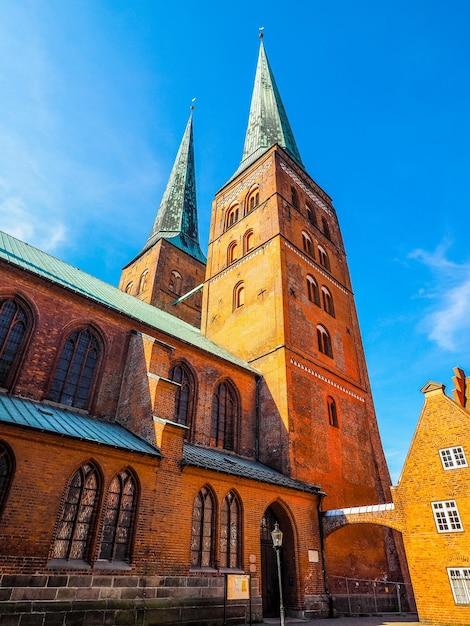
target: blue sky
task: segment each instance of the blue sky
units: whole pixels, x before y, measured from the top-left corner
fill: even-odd
[[[467,228],[470,204],[470,45],[469,41],[470,5],[467,1],[401,0],[394,1],[301,0],[288,4],[275,0],[224,2],[89,0],[0,0],[0,228],[116,285],[122,267],[141,249],[147,238],[188,117],[191,100],[196,96],[195,127],[197,183],[201,244],[206,248],[212,197],[234,172],[240,162],[258,51],[258,27],[264,26],[266,49],[306,168],[315,181],[333,197],[344,237],[383,443],[393,480],[397,481],[423,402],[419,389],[429,380],[445,383],[451,392],[452,367],[470,368],[470,263]]]

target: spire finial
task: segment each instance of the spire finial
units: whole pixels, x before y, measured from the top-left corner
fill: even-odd
[[[264,35],[263,30],[264,30],[264,26],[260,26],[262,27],[259,27],[259,38],[262,39],[263,39]]]
[[[194,103],[196,101],[196,97],[194,97],[193,99],[192,97],[190,109],[192,112],[195,108]]]

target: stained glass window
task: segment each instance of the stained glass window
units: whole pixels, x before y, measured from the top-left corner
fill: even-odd
[[[232,568],[236,568],[240,567],[241,519],[240,507],[238,499],[234,492],[230,492],[224,499],[222,504],[220,522],[220,563],[221,567]]]
[[[28,325],[28,320],[24,310],[14,299],[6,299],[0,302],[0,387],[7,387],[10,381],[19,357],[24,346]]]
[[[212,495],[208,488],[203,487],[199,492],[194,502],[192,521],[191,550],[191,567],[214,567],[213,551],[214,505]]]
[[[135,518],[136,494],[136,485],[134,477],[127,469],[113,478],[108,491],[104,510],[102,538],[100,548],[99,558],[111,561],[129,561],[133,527]]]

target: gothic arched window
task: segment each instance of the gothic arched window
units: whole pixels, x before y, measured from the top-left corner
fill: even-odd
[[[336,405],[335,400],[330,396],[328,396],[327,400],[328,414],[329,424],[332,426],[337,427],[339,426],[338,421],[338,417]]]
[[[312,240],[309,234],[305,232],[302,232],[303,249],[309,256],[314,257],[314,248]]]
[[[134,285],[132,281],[128,283],[125,288],[125,293],[130,294],[132,294],[133,288]]]
[[[141,275],[139,282],[139,287],[138,292],[140,293],[147,289],[148,274],[148,270],[145,270]]]
[[[245,304],[245,291],[244,282],[240,281],[234,288],[233,297],[233,311],[241,307]]]
[[[318,347],[321,352],[326,355],[332,358],[333,356],[331,339],[329,334],[324,326],[318,325],[317,328],[317,333]]]
[[[292,186],[291,189],[291,201],[293,206],[297,209],[299,209],[299,198],[298,193],[295,187]]]
[[[250,230],[245,233],[244,238],[244,253],[246,253],[253,249],[254,245],[254,234],[252,230]]]
[[[329,271],[330,269],[330,263],[328,255],[326,251],[322,246],[318,246],[319,258],[320,263],[323,267]]]
[[[257,187],[256,188],[252,190],[247,199],[246,204],[246,213],[248,213],[254,210],[259,204],[259,191]]]
[[[95,378],[101,350],[97,338],[93,332],[86,328],[76,330],[69,335],[62,349],[48,395],[49,400],[77,408],[86,409],[88,405],[93,384]]]
[[[325,311],[334,317],[335,315],[334,305],[333,298],[331,293],[327,287],[323,286],[321,290],[322,292],[323,307]]]
[[[238,258],[237,247],[238,249],[237,243],[234,241],[229,244],[227,251],[227,264],[229,265],[233,263]]]
[[[92,463],[85,463],[75,473],[69,483],[62,508],[59,516],[52,554],[52,559],[81,560],[91,560],[91,548],[95,532],[96,518],[100,493],[100,481],[97,469]]]
[[[8,299],[0,300],[0,387],[8,388],[12,382],[14,376],[16,372],[25,347],[28,334],[31,328],[31,323],[26,311],[15,299],[10,298]]]
[[[307,203],[306,206],[307,219],[312,225],[317,226],[317,222],[316,213],[314,209],[311,205]]]
[[[242,535],[241,520],[241,507],[237,495],[231,490],[224,499],[222,504],[220,518],[220,566],[226,568],[239,568],[241,565],[241,539]]]
[[[128,470],[123,470],[110,482],[103,514],[103,525],[99,559],[111,561],[130,561],[131,545],[135,520],[137,493],[136,481],[132,473]]]
[[[193,415],[194,401],[194,379],[188,368],[182,364],[178,364],[171,368],[169,378],[180,385],[176,393],[175,400],[175,409],[174,418],[175,422],[191,427]]]
[[[15,464],[13,455],[6,443],[0,441],[0,515],[2,513],[9,491],[13,476]]]
[[[178,295],[181,295],[182,289],[182,277],[181,275],[178,271],[174,270],[171,272],[169,284],[169,289]]]
[[[318,285],[315,279],[311,275],[307,275],[307,283],[308,297],[310,301],[314,303],[318,306],[320,306],[320,298]]]
[[[327,219],[324,217],[322,217],[322,229],[324,234],[329,240],[331,239],[331,235],[329,225]]]
[[[199,492],[195,499],[193,507],[191,542],[191,567],[214,567],[214,531],[215,509],[213,497],[208,487],[203,487]]]
[[[211,427],[211,445],[230,450],[234,450],[235,432],[238,415],[238,399],[234,387],[227,381],[219,384],[215,392],[213,401]]]
[[[229,228],[238,221],[239,217],[239,205],[237,204],[233,204],[228,210],[226,216],[225,225],[225,229]]]

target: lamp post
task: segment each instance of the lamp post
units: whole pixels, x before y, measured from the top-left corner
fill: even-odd
[[[276,552],[278,575],[279,588],[280,602],[280,622],[281,626],[285,626],[285,621],[283,599],[282,585],[281,572],[280,549],[282,548],[283,534],[279,527],[277,520],[275,523],[274,529],[271,533],[274,548]]]

